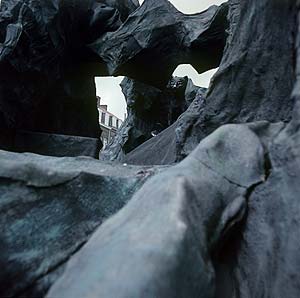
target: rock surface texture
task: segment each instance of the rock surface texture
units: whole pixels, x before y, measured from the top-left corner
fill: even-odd
[[[290,95],[293,88],[295,60],[294,50],[296,19],[295,0],[284,1],[246,2],[230,0],[229,5],[229,18],[230,24],[229,33],[223,57],[218,71],[212,81],[206,97],[202,99],[198,97],[190,109],[182,115],[174,126],[176,138],[172,144],[176,144],[176,148],[171,149],[175,154],[175,158],[169,158],[177,161],[181,160],[195,148],[203,138],[220,126],[229,123],[240,123],[264,120],[273,122],[280,121],[289,121],[293,110],[294,100]],[[139,157],[146,147],[135,150],[137,158],[130,156],[130,162],[139,164],[148,163],[146,157],[143,162]],[[154,160],[155,151],[147,152]],[[165,150],[170,152],[170,148],[159,148],[159,152]],[[156,163],[160,163],[160,154],[156,159]],[[149,143],[147,148],[154,147]],[[151,142],[157,142],[154,138]]]
[[[3,0],[0,12],[0,130],[1,148],[13,147],[21,129],[45,132],[95,137],[95,118],[86,118],[94,99],[93,79],[94,74],[127,75],[122,85],[128,104],[129,117],[103,155],[103,159],[114,160],[111,164],[86,157],[56,157],[0,151],[0,297],[95,298],[187,298],[298,298],[300,294],[300,14],[300,0],[231,0],[219,7],[214,6],[201,13],[186,16],[178,11],[167,1],[146,0],[140,7],[136,0],[67,1],[53,0],[34,1]],[[221,64],[207,91],[196,87],[185,77],[180,86],[177,79],[168,82],[174,69],[180,63],[191,63],[200,72]],[[90,150],[95,147],[77,142],[71,148],[75,151]],[[76,137],[59,138],[63,152]],[[32,143],[35,151],[42,140],[31,141],[24,132],[22,144]],[[76,94],[77,101],[68,108],[72,100],[71,94]],[[47,150],[59,151],[55,144]]]
[[[0,275],[0,297],[39,297],[43,296],[51,284],[57,279],[69,258],[88,240],[90,236],[103,221],[123,207],[133,194],[148,178],[159,170],[154,168],[115,166],[98,162],[88,157],[72,158],[59,158],[29,154],[22,154],[0,151],[0,222],[1,228],[0,243],[0,263],[2,269]]]
[[[139,6],[136,0],[116,1],[97,1],[91,0],[85,1],[73,0],[67,1],[45,0],[23,1],[3,0],[1,5],[0,26],[0,74],[1,78],[0,87],[0,130],[9,136],[13,135],[16,130],[24,130],[98,138],[100,134],[96,104],[96,92],[94,80],[95,75],[106,75],[103,63],[87,48],[87,44],[98,38],[106,32],[116,30],[133,10]],[[13,146],[6,141],[7,137],[1,143],[1,148]]]
[[[261,136],[247,126],[229,125],[221,128],[207,138],[182,162],[148,181],[135,195],[126,207],[100,227],[87,244],[69,263],[63,276],[50,290],[48,297],[63,297],[70,298],[78,295],[82,297],[202,297],[211,298],[215,297],[215,275],[211,255],[234,226],[245,217],[247,201],[252,188],[266,180],[265,159],[265,143],[283,128],[282,124],[272,126],[258,123],[257,128]]]
[[[221,59],[226,37],[227,16],[227,6],[212,7],[206,12],[190,16],[180,13],[167,1],[146,1],[141,8],[136,0],[112,0],[98,1],[94,0],[82,1],[77,0],[63,1],[58,0],[26,1],[3,0],[1,5],[0,26],[0,74],[2,79],[0,83],[0,129],[5,137],[0,138],[0,148],[15,149],[10,141],[16,130],[23,130],[98,138],[100,134],[96,104],[95,76],[118,75],[116,71],[112,72],[112,63],[132,64],[139,65],[134,71],[140,81],[164,88],[178,64],[192,60],[199,69],[204,70],[217,66]],[[144,69],[142,62],[149,61],[155,69],[145,71],[153,77],[139,77],[139,70]],[[168,68],[166,75],[156,75],[166,69],[161,61],[166,61]],[[127,65],[121,75],[132,75]],[[157,14],[157,11],[164,11],[163,15]],[[216,51],[213,55],[207,55],[212,51]],[[157,40],[162,41],[161,45]],[[153,53],[153,57],[148,56]]]
[[[140,8],[130,15],[124,24],[116,31],[108,33],[98,39],[90,45],[90,48],[102,59],[106,62],[108,71],[110,75],[125,75],[134,79],[159,87],[164,88],[169,80],[174,71],[179,64],[188,63],[192,64],[199,73],[217,67],[221,59],[226,39],[227,17],[228,7],[226,3],[219,7],[212,6],[204,12],[198,14],[186,15],[180,12],[168,1],[147,0],[143,2]]]

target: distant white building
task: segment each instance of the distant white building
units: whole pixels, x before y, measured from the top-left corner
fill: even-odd
[[[107,105],[101,105],[101,98],[97,96],[97,105],[99,113],[99,121],[100,127],[102,131],[101,138],[101,140],[103,144],[103,150],[107,145],[114,137],[119,127],[122,125],[123,121],[111,113],[107,110]]]

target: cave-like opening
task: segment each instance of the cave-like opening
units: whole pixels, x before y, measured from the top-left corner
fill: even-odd
[[[103,144],[103,151],[107,146],[108,144],[113,142],[113,140],[127,115],[127,106],[126,99],[122,91],[120,84],[124,78],[122,75],[118,77],[95,77],[95,81],[97,98],[97,105],[99,116],[99,124],[102,132],[101,136],[101,140]],[[161,112],[164,107],[164,100],[169,97],[172,99],[171,105],[178,101],[178,99],[184,96],[181,92],[185,92],[187,86],[186,77],[191,80],[194,85],[203,88],[208,88],[211,80],[218,68],[212,69],[206,72],[199,74],[191,64],[179,64],[176,68],[172,76],[186,79],[183,79],[185,85],[184,90],[178,86],[172,87],[170,84],[166,86],[166,90],[161,91],[164,95],[159,104],[159,109],[154,113],[156,114]],[[144,108],[147,112],[147,103],[156,101],[148,99],[153,95],[152,93],[156,94],[155,87],[142,83],[138,83],[133,87],[138,89],[136,93],[144,97],[142,101],[146,103]],[[187,107],[185,103],[173,118],[174,118],[169,124],[170,126]],[[196,89],[190,92],[191,97],[195,95]],[[149,136],[144,138],[144,141],[151,137],[151,132]],[[157,97],[162,97],[161,93],[157,93]],[[176,78],[174,82],[180,83],[181,79],[177,82]],[[139,141],[138,144],[143,143],[143,141]],[[165,115],[164,118],[170,117]],[[164,124],[163,128],[167,128]],[[166,94],[163,93],[169,90]],[[174,91],[174,94],[170,94]],[[144,121],[142,121],[144,126]]]
[[[116,134],[118,129],[120,128],[127,115],[126,105],[126,101],[121,89],[120,84],[124,77],[120,76],[118,77],[95,77],[96,92],[97,98],[97,105],[99,116],[99,124],[102,131],[101,138],[103,145],[103,149],[112,141]]]
[[[218,68],[212,69],[203,73],[199,74],[192,65],[188,64],[180,64],[182,65],[178,65],[173,74],[173,76],[182,77],[187,76],[192,80],[195,85],[201,87],[208,88],[211,80],[215,73],[217,72]]]

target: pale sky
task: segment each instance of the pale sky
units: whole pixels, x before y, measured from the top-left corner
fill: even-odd
[[[124,115],[126,112],[126,102],[123,94],[119,85],[123,78],[124,77],[118,77],[116,78],[112,77],[100,78],[98,77],[95,79],[97,91],[97,95],[101,97],[102,103],[108,105],[108,110],[119,118],[124,119]],[[221,0],[169,0],[176,8],[184,13],[189,14],[197,13],[202,11],[206,9],[213,4],[218,5],[227,1]],[[206,72],[207,73],[198,74],[196,70],[190,65],[179,65],[175,71],[173,75],[182,77],[187,76],[192,79],[194,84],[203,87],[208,87],[211,78],[217,69]],[[140,4],[145,0],[139,0]]]

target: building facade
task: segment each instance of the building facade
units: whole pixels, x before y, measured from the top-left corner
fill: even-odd
[[[103,144],[103,150],[107,145],[115,136],[117,131],[120,127],[122,125],[123,121],[111,113],[107,110],[107,105],[101,105],[101,98],[97,96],[97,105],[99,113],[99,121],[100,127],[102,131],[101,138],[101,140]]]

